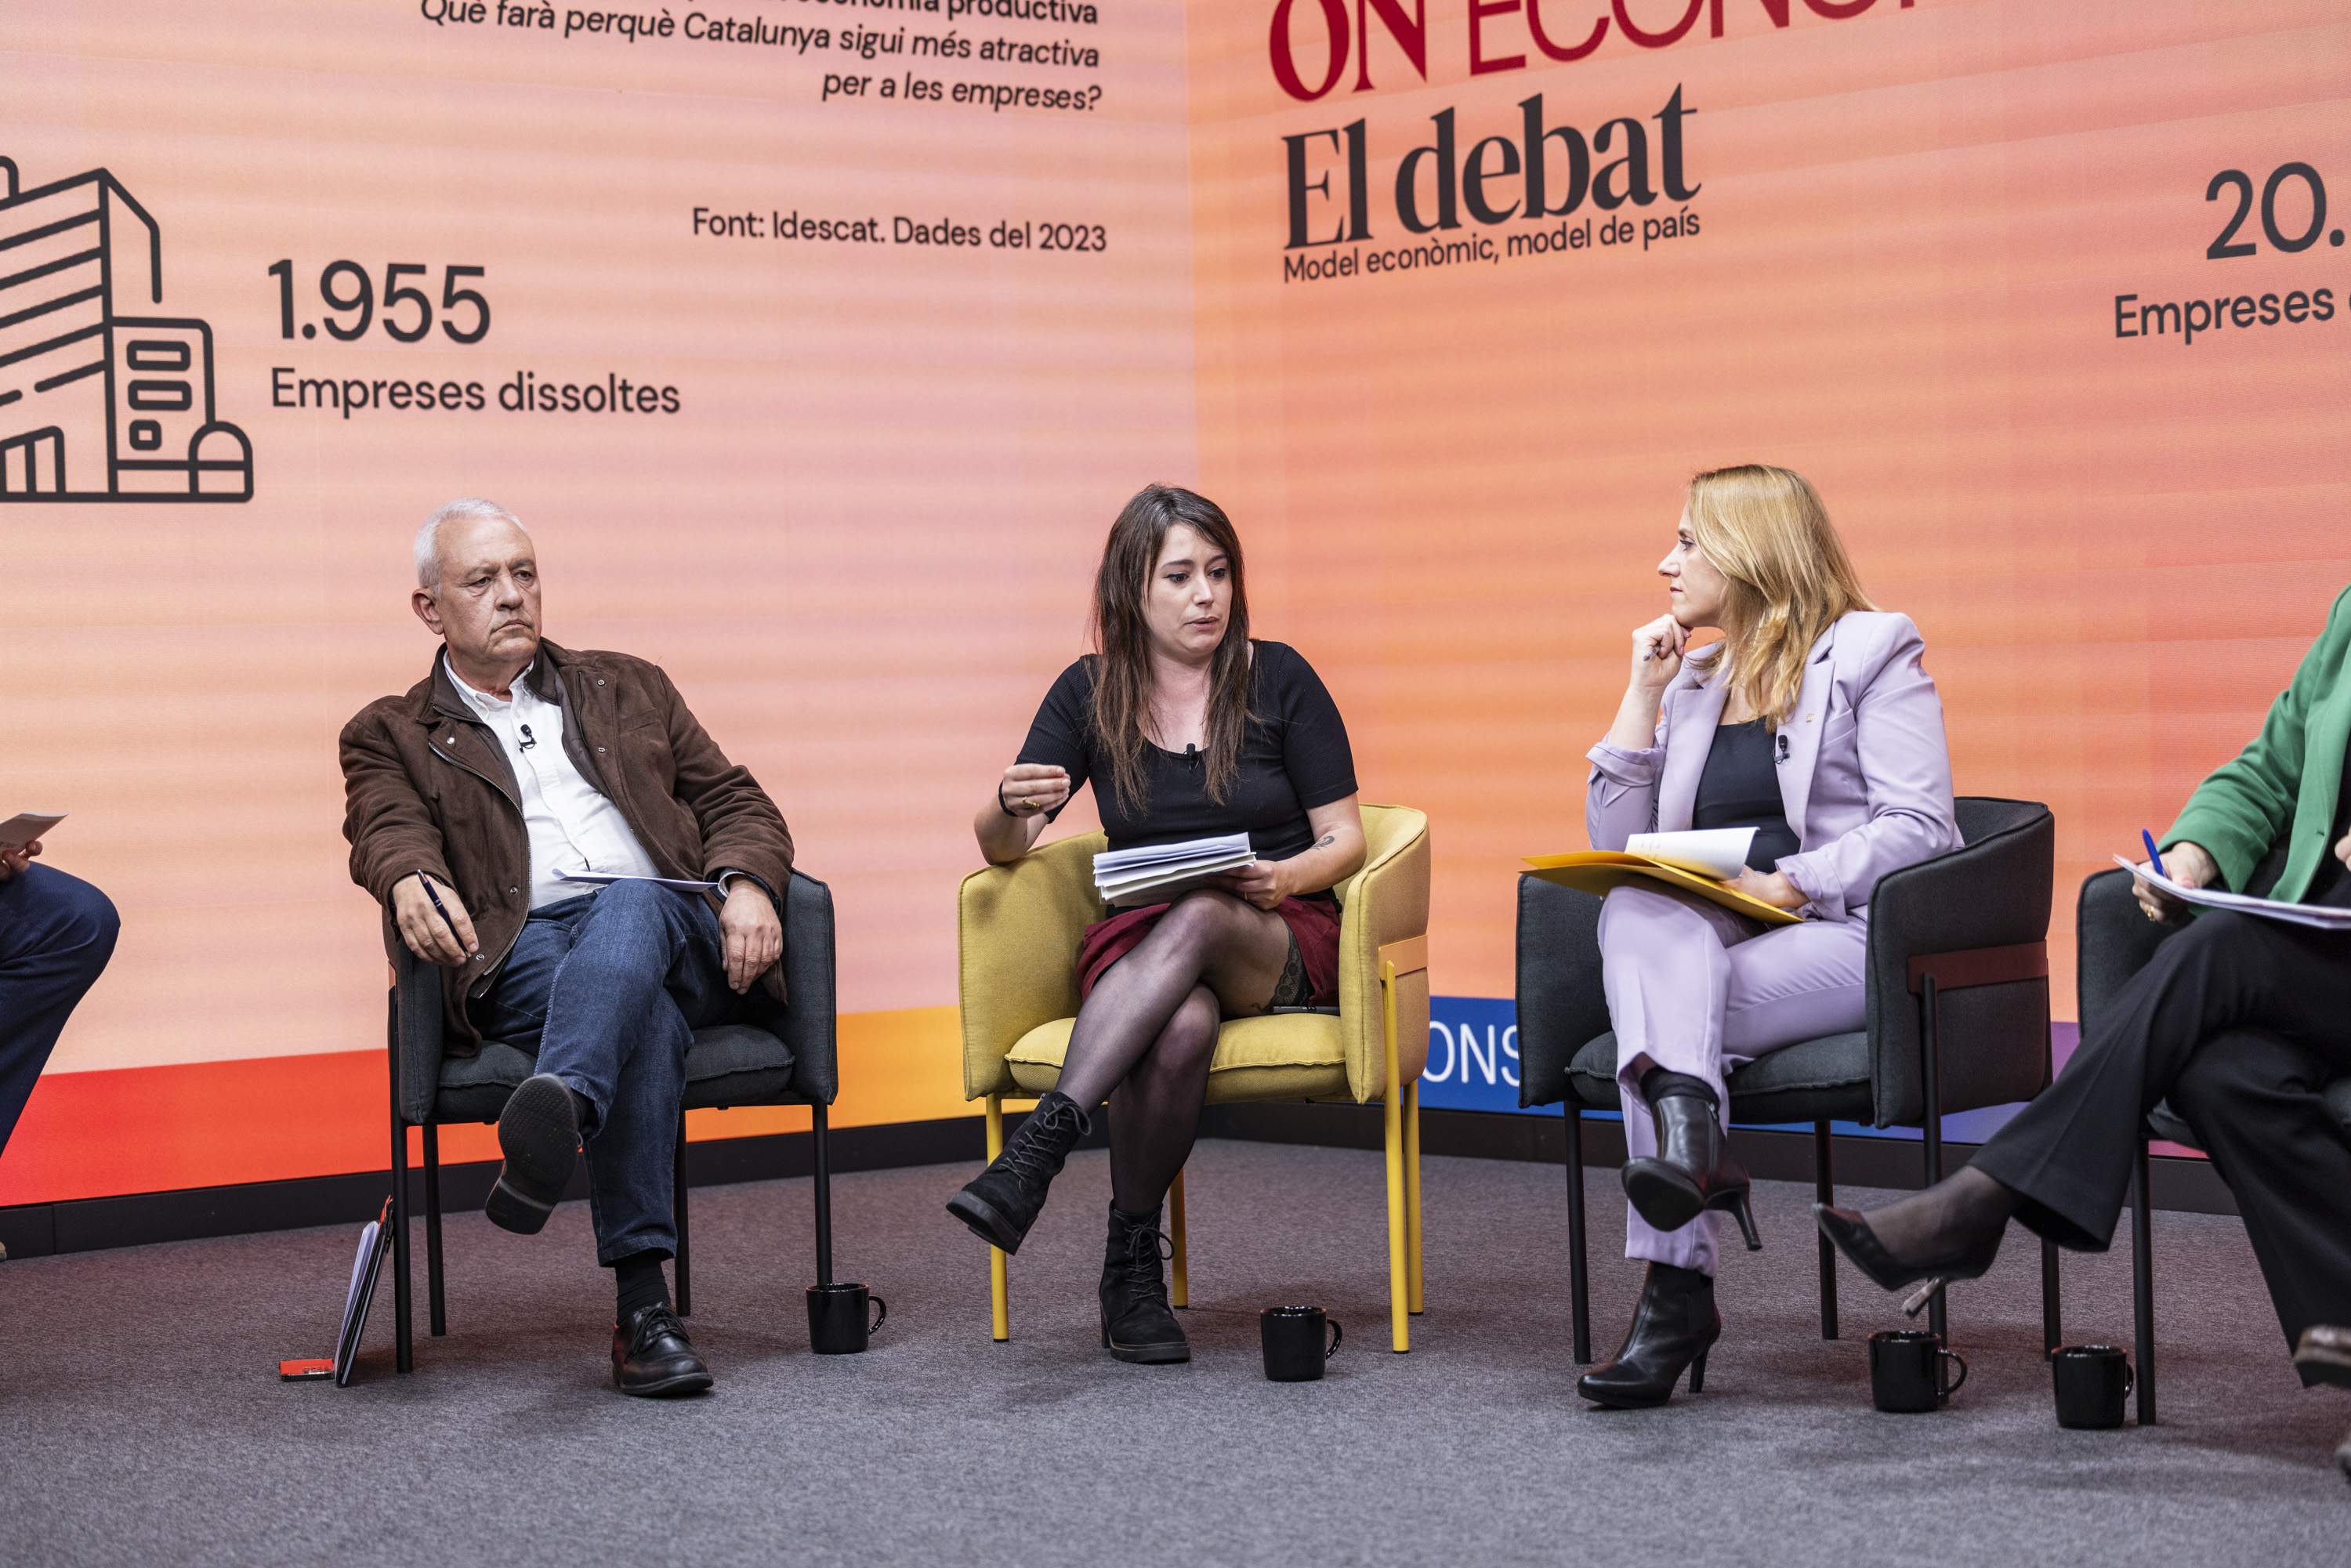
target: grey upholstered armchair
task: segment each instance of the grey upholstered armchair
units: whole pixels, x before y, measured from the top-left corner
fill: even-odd
[[[1822,1202],[1834,1202],[1830,1122],[1923,1127],[1926,1180],[1942,1176],[1941,1115],[2029,1100],[2047,1083],[2051,1069],[2046,942],[2053,874],[2053,817],[2042,803],[1964,796],[1956,804],[1963,847],[1880,880],[1870,901],[1865,1029],[1785,1046],[1729,1074],[1730,1116],[1743,1124],[1812,1124],[1814,1136],[1816,1193]],[[1575,1361],[1591,1361],[1582,1143],[1582,1113],[1619,1109],[1614,1039],[1602,988],[1598,897],[1525,876],[1519,886],[1517,998],[1522,1107],[1562,1103],[1565,1117],[1572,1312]],[[1834,1251],[1818,1238],[1823,1338],[1838,1337]],[[2060,1332],[2055,1249],[2043,1247],[2044,1339],[2053,1347]],[[1932,1327],[1948,1336],[1943,1292],[1933,1299]]]
[[[834,931],[831,897],[827,885],[794,871],[782,906],[786,1004],[776,1005],[757,987],[734,1021],[696,1031],[686,1059],[685,1108],[807,1103],[812,1113],[815,1233],[820,1283],[831,1281],[828,1109],[837,1094]],[[406,1374],[413,1366],[407,1129],[422,1128],[430,1329],[435,1337],[445,1333],[437,1127],[443,1123],[495,1122],[510,1093],[535,1070],[532,1058],[512,1045],[487,1040],[474,1056],[449,1056],[444,1050],[439,970],[400,947],[394,958],[389,1023],[396,1369]],[[676,1308],[682,1315],[691,1311],[685,1139],[680,1135],[675,1175]]]

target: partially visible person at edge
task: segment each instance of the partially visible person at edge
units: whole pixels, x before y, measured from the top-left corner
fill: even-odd
[[[983,1239],[1017,1252],[1070,1151],[1113,1092],[1108,1232],[1099,1290],[1102,1342],[1114,1358],[1141,1364],[1188,1361],[1188,1343],[1170,1308],[1162,1267],[1161,1204],[1193,1145],[1221,1021],[1285,1006],[1326,1004],[1336,995],[1340,912],[1330,889],[1360,868],[1366,849],[1347,733],[1334,703],[1306,659],[1285,644],[1250,639],[1241,541],[1216,505],[1185,489],[1154,485],[1133,497],[1110,528],[1093,592],[1097,653],[1069,665],[1045,696],[1016,763],[1006,770],[974,823],[980,851],[995,865],[1018,862],[1077,789],[1091,780],[1113,850],[1247,831],[1257,862],[1178,897],[1112,912],[1087,929],[1074,958],[1082,999],[1056,1089],[1046,1093],[987,1168],[948,1200],[948,1210]]]
[[[2303,1382],[2351,1385],[2351,1348],[2340,1327],[2351,1301],[2351,1145],[2321,1091],[2351,1071],[2351,935],[2205,907],[2160,945],[2093,1024],[2052,1084],[1982,1145],[1965,1168],[1927,1190],[1865,1214],[1816,1206],[1821,1229],[1880,1285],[1897,1291],[1922,1281],[1977,1279],[1991,1265],[2011,1218],[2042,1238],[2075,1250],[2105,1251],[2119,1218],[2147,1113],[2165,1100],[2186,1121],[2233,1195]],[[2337,596],[2325,626],[2250,745],[2206,778],[2158,844],[2168,875],[2182,886],[2245,892],[2267,862],[2279,866],[2266,896],[2289,903],[2351,909],[2351,589]],[[2188,911],[2144,878],[2136,890],[2147,920],[2178,925]]]
[[[569,650],[541,637],[541,579],[533,542],[514,517],[495,503],[466,497],[440,507],[415,536],[413,613],[443,643],[423,680],[360,711],[340,734],[352,877],[382,906],[387,939],[441,967],[444,1024],[452,1053],[472,1053],[486,1037],[535,1055],[537,1071],[510,1095],[497,1124],[503,1163],[485,1211],[496,1225],[528,1235],[546,1225],[585,1139],[598,1262],[613,1270],[618,1299],[610,1360],[621,1392],[649,1396],[701,1391],[713,1381],[671,1304],[662,1263],[674,1253],[674,1161],[692,1030],[730,1018],[756,984],[780,999],[781,897],[791,870],[792,842],[778,811],[746,769],[729,762],[658,665],[622,653]],[[565,871],[714,882],[707,896],[630,879],[597,890],[561,880]]]
[[[1627,1255],[1648,1264],[1632,1322],[1616,1355],[1578,1379],[1578,1395],[1603,1406],[1646,1406],[1666,1403],[1686,1367],[1695,1395],[1722,1325],[1715,1299],[1717,1211],[1737,1215],[1750,1249],[1759,1248],[1745,1172],[1728,1157],[1726,1071],[1787,1044],[1865,1027],[1864,968],[1873,887],[1895,871],[1959,846],[1942,708],[1913,622],[1869,603],[1814,487],[1788,469],[1750,465],[1697,475],[1671,548],[1660,565],[1670,609],[1632,633],[1629,682],[1610,732],[1592,751],[1585,814],[1592,847],[1620,852],[1637,831],[1754,829],[1739,891],[1804,919],[1776,925],[1662,885],[1621,885],[1605,895],[1599,922],[1604,986],[1614,1033],[1626,1138]],[[1723,637],[1693,648],[1691,633],[1712,627]]]
[[[111,901],[95,886],[53,868],[30,863],[43,852],[38,840],[13,848],[0,848],[0,1154],[4,1151],[37,1082],[70,1015],[107,967],[117,940],[120,922]]]

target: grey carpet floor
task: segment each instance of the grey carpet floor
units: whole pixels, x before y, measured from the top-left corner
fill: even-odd
[[[1225,1142],[1203,1145],[1191,1169],[1193,1363],[1162,1369],[1114,1364],[1095,1345],[1092,1298],[1108,1183],[1102,1155],[1079,1155],[1013,1269],[1013,1340],[989,1341],[984,1251],[938,1207],[961,1171],[940,1167],[849,1176],[835,1184],[840,1270],[885,1295],[892,1316],[865,1356],[810,1356],[799,1292],[812,1276],[806,1182],[759,1183],[696,1192],[695,1333],[720,1381],[709,1397],[656,1405],[622,1399],[605,1382],[611,1300],[581,1205],[566,1206],[542,1237],[518,1239],[466,1213],[448,1221],[450,1335],[423,1337],[420,1232],[418,1372],[392,1376],[387,1281],[355,1385],[279,1383],[277,1357],[328,1352],[353,1234],[338,1228],[0,1264],[0,1561],[11,1563],[995,1563],[1031,1565],[1436,1563],[2351,1563],[2351,1492],[2328,1460],[2351,1400],[2298,1387],[2237,1222],[2158,1215],[2163,1425],[2095,1434],[2057,1429],[2039,1342],[2037,1251],[2013,1239],[1992,1276],[1955,1294],[1955,1336],[1973,1376],[1946,1412],[1896,1417],[1869,1408],[1864,1336],[1900,1321],[1891,1301],[1847,1269],[1844,1340],[1819,1339],[1804,1188],[1759,1188],[1766,1250],[1728,1252],[1720,1294],[1728,1328],[1703,1395],[1653,1412],[1601,1413],[1572,1396],[1561,1176],[1554,1167],[1454,1159],[1427,1163],[1426,1301],[1408,1357],[1386,1350],[1381,1166],[1376,1154]],[[1350,1335],[1322,1384],[1270,1385],[1259,1375],[1254,1311],[1276,1301],[1324,1303]],[[2067,1337],[2128,1339],[2128,1258],[2067,1258]],[[1627,1318],[1637,1278],[1609,1244],[1593,1260],[1596,1337],[1604,1354]],[[1594,1228],[1613,1240],[1620,1200],[1609,1172],[1593,1173]]]

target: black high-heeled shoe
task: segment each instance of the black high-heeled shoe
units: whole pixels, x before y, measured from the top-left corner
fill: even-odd
[[[1715,1091],[1701,1079],[1654,1068],[1643,1076],[1641,1087],[1653,1120],[1658,1154],[1626,1161],[1620,1176],[1629,1202],[1646,1222],[1663,1232],[1680,1228],[1709,1209],[1729,1210],[1737,1219],[1749,1251],[1762,1248],[1752,1216],[1750,1176],[1728,1155]]]
[[[1851,1262],[1886,1291],[1894,1291],[1925,1282],[1904,1304],[1905,1314],[1915,1317],[1948,1283],[1980,1278],[1993,1265],[2004,1237],[2005,1222],[1987,1233],[1962,1239],[1932,1258],[1915,1262],[1894,1258],[1861,1213],[1815,1202],[1810,1208],[1818,1228]]]
[[[1701,1393],[1708,1355],[1722,1331],[1710,1277],[1668,1264],[1650,1262],[1632,1324],[1620,1349],[1610,1361],[1583,1375],[1576,1383],[1576,1394],[1589,1401],[1611,1408],[1645,1408],[1667,1403],[1685,1368],[1689,1371],[1689,1393]]]

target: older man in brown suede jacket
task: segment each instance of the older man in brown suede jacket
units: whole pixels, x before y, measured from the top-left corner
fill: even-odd
[[[671,1306],[661,1264],[676,1247],[671,1189],[687,1049],[694,1029],[722,1020],[757,982],[780,997],[780,897],[789,875],[793,845],[779,812],[746,769],[728,761],[658,666],[622,653],[569,651],[541,638],[539,570],[531,541],[512,515],[489,501],[462,499],[438,509],[417,534],[414,614],[444,642],[429,674],[406,693],[371,703],[340,733],[351,874],[384,908],[388,936],[443,967],[445,1019],[455,1050],[491,1037],[536,1052],[538,1071],[512,1094],[497,1124],[504,1163],[485,1210],[496,1225],[528,1235],[545,1226],[585,1138],[600,1262],[614,1269],[619,1301],[611,1355],[616,1385],[638,1396],[698,1392],[712,1381]]]

